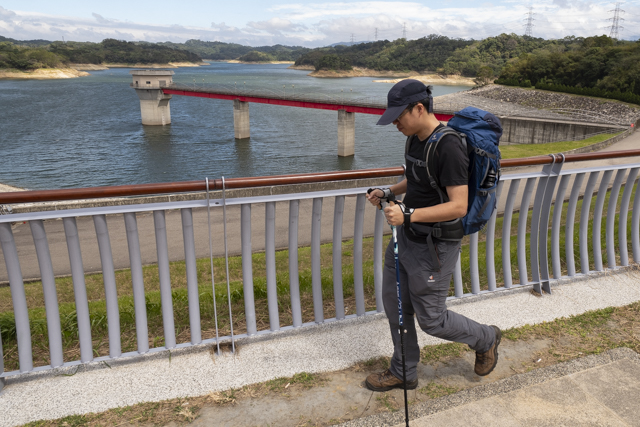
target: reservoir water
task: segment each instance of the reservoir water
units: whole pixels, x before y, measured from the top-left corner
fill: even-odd
[[[251,140],[239,141],[234,140],[232,101],[173,96],[171,103],[172,124],[166,127],[141,125],[138,97],[130,86],[130,69],[110,69],[90,72],[92,76],[65,80],[0,80],[0,183],[28,189],[50,189],[197,180],[206,178],[260,176],[310,172],[397,166],[403,163],[404,137],[392,126],[375,126],[378,116],[356,114],[355,156],[341,159],[337,155],[337,112],[250,103]],[[175,69],[174,83],[235,85],[248,89],[323,94],[334,97],[376,97],[384,103],[391,83],[374,83],[372,77],[325,79],[307,77],[308,71],[292,70],[281,64],[232,64],[215,62],[207,66]],[[435,86],[434,96],[469,89],[462,86]]]

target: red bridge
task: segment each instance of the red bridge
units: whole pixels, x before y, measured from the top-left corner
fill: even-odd
[[[140,99],[142,123],[146,125],[165,125],[171,123],[169,101],[173,95],[230,100],[234,106],[234,131],[236,140],[250,138],[249,103],[257,103],[304,108],[308,108],[338,111],[338,156],[354,156],[355,138],[355,113],[382,115],[386,107],[386,100],[379,98],[359,98],[348,96],[333,97],[322,94],[287,94],[284,89],[281,94],[273,91],[255,91],[240,89],[234,86],[176,84],[172,82],[173,70],[132,70],[133,80],[132,86],[136,91]],[[453,115],[449,113],[437,113],[436,119],[447,122]]]

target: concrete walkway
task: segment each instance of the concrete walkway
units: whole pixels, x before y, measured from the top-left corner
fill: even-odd
[[[473,427],[495,426],[499,427],[554,426],[640,426],[640,406],[637,401],[640,394],[640,355],[629,349],[620,348],[595,356],[591,356],[517,375],[500,381],[470,389],[410,408],[410,425],[416,427]],[[395,413],[368,417],[342,424],[343,427],[356,427],[392,425],[399,427],[405,426],[403,410]]]

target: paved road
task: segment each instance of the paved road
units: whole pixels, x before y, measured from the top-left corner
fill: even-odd
[[[41,277],[29,224],[16,224],[13,228],[24,278],[29,279]],[[70,269],[66,242],[62,221],[58,219],[45,222],[55,275],[69,275]],[[82,217],[77,220],[85,272],[101,271],[100,258],[92,218]],[[120,214],[107,217],[115,269],[129,268],[128,250],[123,218]],[[157,262],[153,218],[150,213],[137,214],[143,265]],[[185,259],[179,211],[168,211],[166,215],[170,261]],[[196,248],[196,256],[200,258],[209,256],[206,209],[194,210],[194,224]],[[239,254],[241,250],[240,241],[240,208],[231,205],[228,209],[228,244],[230,254]],[[252,210],[252,247],[255,252],[264,249],[264,232],[265,226],[264,205],[255,205]],[[276,248],[286,248],[288,244],[288,202],[281,202],[276,205]],[[310,245],[312,200],[305,200],[300,203],[299,245]],[[224,256],[224,249],[222,219],[222,209],[212,209],[212,228],[214,256]],[[328,197],[323,203],[321,238],[325,243],[332,240],[334,199]],[[352,238],[354,226],[355,197],[348,197],[345,202],[345,211],[343,223],[343,238]],[[601,165],[611,165],[637,162],[640,158],[625,158],[565,164],[565,170]],[[640,132],[637,132],[602,151],[628,150],[640,148]],[[365,235],[373,235],[375,209],[367,203],[364,227]],[[540,171],[540,166],[532,166],[505,173],[522,173]],[[0,265],[0,282],[8,281],[6,267],[3,261]],[[525,185],[521,182],[515,206],[518,207]],[[503,211],[506,197],[501,197],[499,210]],[[502,196],[509,190],[506,186]],[[567,191],[566,198],[571,193]]]

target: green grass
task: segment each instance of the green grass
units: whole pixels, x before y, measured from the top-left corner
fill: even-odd
[[[510,159],[528,157],[540,155],[544,155],[554,153],[561,153],[599,143],[620,134],[621,132],[618,133],[604,134],[597,135],[583,140],[573,141],[567,141],[539,144],[529,144],[507,145],[500,147],[501,159]]]

